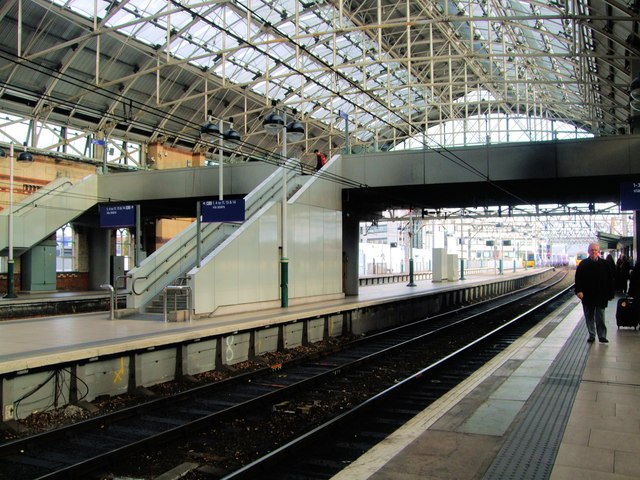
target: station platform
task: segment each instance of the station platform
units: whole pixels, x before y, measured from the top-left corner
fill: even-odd
[[[615,300],[606,309],[609,344],[588,344],[581,307],[577,299],[573,299],[464,382],[333,478],[337,480],[483,479],[622,480],[640,478],[640,331],[615,328]],[[2,407],[5,420],[10,416],[11,394],[16,395],[41,380],[38,371],[59,364],[107,358],[94,372],[111,383],[109,358],[131,351],[153,356],[161,345],[174,345],[216,335],[228,338],[253,328],[263,330],[267,327],[306,318],[317,318],[355,309],[389,308],[395,301],[456,292],[533,275],[535,271],[494,275],[477,275],[453,282],[418,281],[414,288],[401,283],[360,287],[360,295],[286,308],[223,315],[187,322],[164,322],[161,315],[143,314],[110,321],[108,311],[0,321],[0,374],[3,378]],[[7,300],[3,302],[44,302],[81,296],[104,298],[106,292],[61,292]],[[161,363],[156,356],[146,363]],[[34,371],[33,379],[23,373]],[[24,383],[16,384],[24,376]]]
[[[332,480],[472,480],[534,479],[569,480],[628,480],[640,478],[640,332],[632,329],[616,329],[614,299],[606,310],[609,343],[587,344],[587,332],[579,300],[572,299],[550,317],[481,369],[337,475]]]
[[[82,401],[89,402],[101,397],[144,393],[149,387],[184,377],[229,368],[271,352],[310,345],[345,335],[360,335],[410,322],[473,302],[518,290],[554,275],[551,268],[539,268],[499,274],[476,274],[461,280],[441,282],[421,280],[410,286],[405,283],[391,283],[361,287],[358,295],[300,304],[291,304],[286,308],[259,309],[237,313],[221,313],[186,321],[165,321],[163,314],[145,313],[111,319],[111,311],[35,317],[0,321],[0,413],[3,421],[19,420],[55,405],[60,407]],[[54,303],[67,302],[73,296],[64,292],[28,298],[2,299],[4,303],[30,308],[28,302]],[[107,292],[86,293],[103,298]]]
[[[142,313],[113,320],[109,320],[109,311],[48,316],[0,321],[0,374],[42,367],[47,365],[115,354],[119,352],[156,347],[160,345],[231,333],[309,318],[331,315],[347,310],[361,309],[400,300],[406,300],[440,292],[450,292],[510,279],[519,279],[539,273],[542,269],[510,272],[500,275],[472,275],[463,280],[439,282],[428,280],[417,281],[415,286],[409,287],[404,283],[392,283],[360,287],[358,295],[287,307],[218,315],[186,322],[165,322],[161,314]],[[104,291],[89,292],[64,292],[40,293],[13,299],[1,299],[0,305],[16,305],[32,303],[54,303],[79,299],[94,298],[108,301],[108,293]]]

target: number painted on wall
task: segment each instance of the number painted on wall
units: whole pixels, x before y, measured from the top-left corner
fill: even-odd
[[[226,362],[228,363],[232,361],[234,357],[233,347],[234,339],[233,335],[225,338],[226,345],[226,349],[225,354]]]

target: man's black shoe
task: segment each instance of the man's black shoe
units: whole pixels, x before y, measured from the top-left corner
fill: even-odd
[[[591,337],[589,337],[587,341],[589,343],[593,343],[595,340],[595,338]]]
[[[601,338],[599,339],[600,343],[609,343],[608,339],[605,338]]]

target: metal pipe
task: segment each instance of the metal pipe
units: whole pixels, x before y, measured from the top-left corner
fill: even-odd
[[[187,285],[170,285],[164,288],[163,313],[164,322],[167,323],[168,321],[168,312],[167,307],[168,299],[167,299],[169,291],[187,291],[186,299],[187,321],[192,321],[191,312],[191,288]]]
[[[283,173],[282,184],[282,202],[281,213],[282,217],[281,221],[282,233],[281,231],[282,241],[281,264],[281,307],[284,308],[288,307],[288,243],[287,232],[288,228],[287,223],[287,170],[286,166],[287,162],[287,116],[285,111],[283,115],[284,121],[282,132],[282,152],[283,164],[282,169]]]
[[[118,295],[117,287],[120,279],[124,279],[131,278],[131,274],[125,274],[123,275],[117,276],[115,280],[114,291],[115,298],[114,307],[114,312],[117,311],[117,293]],[[126,280],[125,282],[125,289],[126,287]]]
[[[110,314],[109,318],[110,320],[114,320],[115,316],[114,306],[115,302],[115,290],[113,286],[109,284],[103,284],[99,286],[101,287],[99,288],[109,289],[110,291]]]
[[[16,298],[14,290],[14,267],[13,244],[13,201],[14,179],[14,146],[12,142],[10,146],[10,175],[9,198],[8,232],[8,261],[7,284],[7,292],[4,298]]]

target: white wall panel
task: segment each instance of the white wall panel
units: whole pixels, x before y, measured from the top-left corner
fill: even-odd
[[[239,249],[240,243],[237,241],[228,243],[215,257],[214,281],[211,287],[215,290],[215,294],[217,301],[217,306],[224,305],[233,305],[239,303],[239,296],[238,292],[239,284],[239,272],[238,267],[239,263]]]
[[[13,232],[12,239],[14,248],[29,248],[48,237],[60,227],[69,222],[96,204],[98,200],[98,175],[90,175],[72,186],[67,179],[59,179],[55,180],[45,187],[14,205],[13,226]],[[7,247],[8,239],[7,229],[9,224],[3,220],[0,224],[0,250]],[[8,216],[9,208],[4,208],[0,216]]]
[[[342,267],[342,216],[340,211],[324,211],[324,258],[330,260],[324,262],[324,287],[327,294],[343,291],[342,284],[342,278],[343,274]]]
[[[237,271],[237,284],[233,284],[237,291],[237,303],[251,303],[256,298],[256,294],[253,290],[254,285],[253,282],[257,282],[256,286],[258,289],[261,281],[260,271],[257,267],[260,262],[261,249],[259,247],[259,238],[260,222],[256,222],[256,228],[249,229],[248,234],[241,235],[234,244],[234,248],[233,255],[234,265],[228,265]]]
[[[589,176],[604,174],[610,175],[615,174],[626,175],[640,172],[640,162],[636,161],[640,147],[640,136],[618,136],[609,138],[603,136],[596,141],[568,142],[558,142],[556,147],[558,151],[558,163],[557,174],[562,177]]]
[[[340,175],[372,187],[383,186],[471,182],[483,181],[487,176],[493,180],[507,180],[537,178],[556,178],[599,175],[603,171],[608,175],[625,175],[640,173],[640,162],[635,161],[640,147],[640,135],[626,135],[591,139],[567,140],[555,142],[539,142],[492,145],[448,149],[447,151],[425,150],[369,153],[350,156],[343,160]],[[473,167],[476,172],[468,170],[463,164]]]
[[[309,206],[299,205],[290,205],[290,221],[295,227],[293,242],[294,248],[290,250],[289,290],[290,298],[296,298],[341,293],[341,280],[342,276],[341,263],[341,253],[339,240],[341,232],[341,216],[340,212]]]
[[[191,168],[139,171],[105,175],[99,175],[98,193],[103,198],[116,198],[122,201],[127,201],[197,197],[218,197],[218,167],[195,167]],[[223,172],[224,194],[247,194],[274,171],[277,167],[260,162],[249,162],[224,166]]]
[[[289,206],[290,217],[289,254],[289,271],[290,277],[289,281],[290,297],[303,297],[309,295],[314,289],[309,283],[313,283],[317,273],[312,271],[310,267],[311,262],[316,263],[316,259],[310,257],[318,255],[310,247],[311,235],[312,213],[309,206],[293,204]]]
[[[279,282],[280,260],[279,240],[280,236],[280,221],[281,205],[276,205],[266,214],[261,216],[259,220],[260,225],[257,236],[259,253],[258,266],[260,267],[255,270],[259,277],[257,288],[258,296],[259,301],[266,301],[279,298]]]
[[[309,247],[314,257],[314,265],[312,273],[314,290],[315,294],[324,294],[325,272],[327,261],[324,249],[325,242],[327,241],[325,235],[324,214],[327,210],[314,210],[311,216],[310,231],[310,240]]]
[[[202,268],[190,271],[190,284],[194,292],[194,308],[196,315],[214,312],[219,306],[240,305],[280,301],[280,288],[281,204],[277,202],[260,214],[249,220],[218,248],[202,262]],[[289,300],[316,296],[342,294],[342,254],[341,243],[342,215],[339,207],[341,203],[341,186],[315,175],[297,178],[305,183],[289,200],[288,209]],[[325,168],[340,170],[340,157],[335,157]]]
[[[279,300],[279,234],[280,226],[278,220],[281,207],[279,203],[275,203],[262,214],[249,220],[218,248],[203,260],[200,269],[194,269],[189,272],[189,283],[194,293],[194,310],[196,314],[211,313],[221,306],[253,303]]]
[[[516,144],[504,144],[489,148],[485,147],[489,161],[489,177],[493,180],[503,180],[537,178],[553,178],[556,174],[557,152],[554,143],[544,142],[546,143]],[[476,181],[481,179],[477,176]]]
[[[342,185],[333,180],[330,174],[342,176],[342,170],[343,158],[338,155],[332,158],[319,173],[312,176],[301,178],[306,178],[305,182],[301,187],[296,194],[291,197],[290,203],[311,205],[334,210],[341,210],[342,207],[341,196]]]

